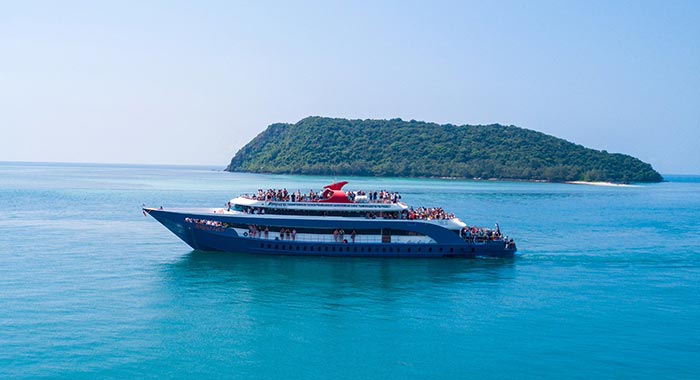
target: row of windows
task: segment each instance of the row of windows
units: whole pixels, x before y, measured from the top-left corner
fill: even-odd
[[[269,249],[295,251],[322,252],[345,252],[362,253],[367,252],[398,253],[402,252],[411,253],[412,247],[373,247],[371,246],[368,247],[351,245],[343,246],[324,246],[302,245],[297,244],[293,245],[261,243],[260,248],[265,249],[265,248]],[[443,247],[440,247],[435,250],[441,253],[446,252]],[[413,247],[417,249],[413,252],[422,252],[422,247]],[[427,247],[426,252],[433,253],[433,248],[431,247]],[[454,253],[454,247],[449,248],[449,253]],[[461,253],[465,253],[465,248],[460,248]],[[472,247],[470,252],[474,252],[474,248]]]
[[[325,216],[357,218],[374,219],[400,219],[400,215],[399,212],[383,212],[380,216],[380,212],[355,211],[351,211],[329,210],[320,212],[315,210],[292,210],[270,209],[268,213],[278,215],[316,216],[324,217]]]
[[[391,229],[387,228],[381,229],[355,229],[349,228],[345,229],[336,227],[330,228],[321,228],[299,227],[293,225],[291,222],[290,225],[281,227],[277,226],[269,226],[268,229],[270,234],[278,234],[281,228],[288,229],[295,229],[299,233],[329,235],[341,229],[343,229],[344,234],[349,236],[354,230],[357,235],[381,235],[404,236],[412,236],[421,237],[425,235],[418,232],[396,229]],[[247,230],[249,225],[241,223],[223,223],[224,228],[237,228]],[[256,228],[263,232],[266,225],[262,224],[263,225],[256,225]],[[460,231],[456,231],[457,235]]]

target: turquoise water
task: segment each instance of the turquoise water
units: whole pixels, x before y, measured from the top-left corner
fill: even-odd
[[[223,173],[214,168],[0,163],[0,378],[87,378],[396,379],[527,379],[554,378],[687,379],[700,377],[700,177],[668,177],[669,182],[635,187],[601,187],[555,184],[405,179],[348,178],[350,188],[397,190],[413,206],[444,206],[470,224],[492,226],[495,222],[519,244],[519,256],[512,260],[349,259],[273,257],[195,252],[151,218],[143,217],[139,206],[221,206],[234,195],[265,187],[314,190],[336,179],[324,177],[278,176]]]

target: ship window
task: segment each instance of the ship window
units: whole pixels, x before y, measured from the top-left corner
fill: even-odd
[[[432,248],[433,247],[429,248],[428,252],[432,252]]]
[[[261,243],[261,248],[264,248],[264,243]]]
[[[475,248],[473,246],[471,250],[472,253],[475,252]]]
[[[271,248],[271,244],[267,244],[267,248],[270,249]]]
[[[354,247],[354,252],[357,252],[357,247]]]
[[[364,248],[362,246],[360,249],[360,252],[364,252]]]
[[[411,253],[409,252],[411,252],[411,248],[409,246],[407,249],[407,252]]]
[[[326,245],[325,250],[326,251],[328,251],[328,247]]]
[[[419,246],[418,251],[419,252],[421,252],[421,248]]]
[[[382,252],[386,252],[386,248],[384,246],[382,249]]]
[[[308,247],[310,248],[310,251],[313,251],[313,249],[314,251],[313,246]]]
[[[439,249],[440,252],[443,252],[443,248],[441,246]]]
[[[276,249],[278,249],[278,245],[276,243],[275,248]]]
[[[300,248],[297,244],[296,249],[298,252],[300,249]]]
[[[303,248],[303,251],[306,251],[307,249],[307,248],[305,245]]]
[[[335,252],[336,251],[335,247],[332,247],[332,251]]]
[[[454,248],[450,248],[450,253],[453,253],[454,252]]]

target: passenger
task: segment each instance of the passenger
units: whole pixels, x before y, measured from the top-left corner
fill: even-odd
[[[296,235],[297,233],[296,229],[292,229],[291,236],[293,241],[297,240],[296,239]]]
[[[356,233],[356,232],[354,229],[351,233],[351,239],[352,243],[355,243]]]
[[[338,229],[335,229],[333,233],[335,243],[336,242],[338,242],[338,237],[339,233]]]

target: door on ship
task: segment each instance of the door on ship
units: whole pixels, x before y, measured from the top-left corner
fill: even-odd
[[[382,234],[382,243],[391,243],[391,229],[387,228],[383,228],[382,231],[381,236]]]

